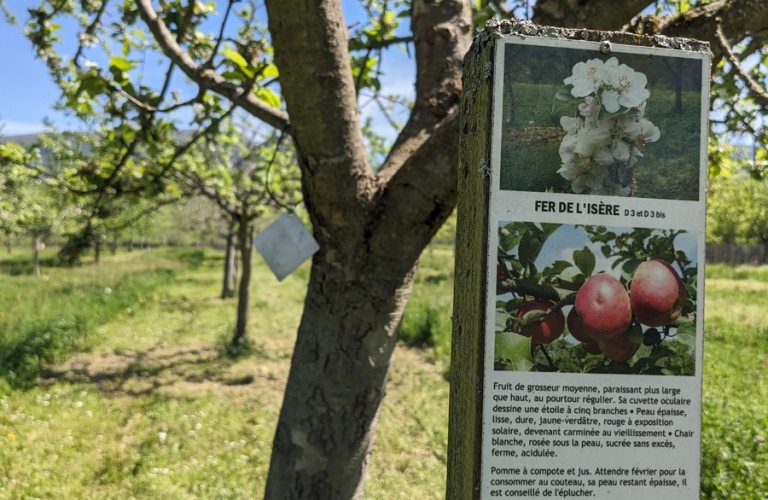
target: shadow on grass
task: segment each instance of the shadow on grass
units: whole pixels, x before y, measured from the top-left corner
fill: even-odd
[[[34,268],[32,260],[26,256],[18,256],[0,261],[0,273],[7,274],[13,276],[26,275],[30,275],[34,273]],[[55,256],[50,257],[41,257],[39,261],[39,265],[41,269],[59,267],[72,267],[63,262]]]
[[[122,394],[132,396],[143,396],[155,394],[159,389],[168,387],[181,382],[196,384],[210,383],[227,386],[236,386],[252,384],[256,379],[251,373],[238,373],[228,370],[234,363],[222,356],[220,350],[215,346],[207,346],[193,347],[185,346],[173,348],[164,348],[156,347],[142,351],[107,353],[76,356],[64,364],[47,368],[41,378],[43,385],[63,381],[74,383],[91,383],[97,385],[105,393]]]

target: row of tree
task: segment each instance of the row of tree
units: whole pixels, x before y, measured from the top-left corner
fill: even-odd
[[[175,213],[184,219],[177,222],[194,234],[207,228],[215,232],[214,238],[225,242],[226,255],[221,298],[238,297],[237,320],[232,339],[233,347],[240,348],[246,339],[255,220],[278,207],[293,207],[298,201],[298,172],[293,162],[291,150],[274,135],[266,136],[227,119],[216,132],[201,137],[181,132],[175,136],[176,149],[185,148],[172,167],[149,188],[141,185],[150,157],[137,161],[138,156],[130,161],[131,179],[123,179],[106,189],[98,187],[108,183],[102,161],[110,161],[110,138],[99,132],[44,133],[26,149],[10,141],[0,145],[0,204],[0,231],[10,246],[12,240],[21,236],[31,239],[33,251],[33,273],[40,276],[39,251],[45,243],[59,242],[58,260],[69,265],[77,263],[86,251],[92,250],[98,264],[103,247],[109,242],[114,252],[119,239],[126,239],[130,250],[134,243],[143,244],[151,235],[150,225],[158,219],[154,216],[161,207],[182,203]],[[236,284],[239,269],[240,282]]]

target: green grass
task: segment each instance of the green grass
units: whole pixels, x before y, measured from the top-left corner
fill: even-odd
[[[754,268],[714,265],[709,267],[706,285],[706,326],[705,343],[702,458],[702,499],[765,499],[768,488],[768,390],[765,377],[768,366],[768,267]]]
[[[234,359],[222,355],[218,346],[232,332],[236,301],[219,299],[223,255],[213,251],[163,249],[106,256],[101,265],[88,264],[75,269],[44,268],[45,279],[23,274],[0,274],[1,348],[7,351],[14,342],[33,346],[46,330],[34,325],[60,328],[63,323],[78,333],[73,340],[42,342],[56,355],[48,360],[42,355],[35,383],[19,387],[0,382],[0,498],[157,499],[229,499],[258,498],[263,494],[270,453],[308,273],[308,264],[279,284],[257,256],[255,265],[249,326],[253,347],[250,355]],[[708,272],[701,499],[764,499],[768,486],[768,388],[765,383],[768,349],[768,268],[710,267]],[[395,352],[365,488],[365,499],[442,499],[444,495],[448,408],[447,363],[450,343],[454,255],[450,247],[433,246],[424,253],[401,328],[403,342]],[[48,330],[52,339],[68,339],[57,330]],[[20,253],[10,257],[21,262]]]

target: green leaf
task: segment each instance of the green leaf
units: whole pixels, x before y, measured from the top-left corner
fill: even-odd
[[[251,63],[247,61],[242,55],[235,51],[231,49],[226,49],[221,52],[224,56],[238,66],[241,71],[245,74],[247,78],[255,78],[256,70]]]
[[[271,106],[279,108],[283,105],[280,97],[277,93],[266,87],[262,87],[255,90],[255,93],[258,98]]]
[[[530,352],[531,344],[531,339],[512,332],[495,333],[495,359],[504,358],[510,360],[513,366],[515,371],[529,371],[534,365]]]
[[[572,103],[579,102],[583,99],[574,97],[571,92],[574,86],[570,84],[562,87],[558,90],[554,97],[560,101]]]
[[[120,71],[128,71],[134,67],[136,63],[130,61],[122,57],[116,56],[111,58],[109,63],[110,69],[115,68]]]
[[[573,255],[574,263],[586,278],[590,277],[594,271],[596,264],[596,258],[593,252],[586,246],[581,250],[574,250]]]
[[[278,78],[279,74],[278,67],[273,64],[267,64],[261,68],[260,74],[260,78],[266,79],[267,78]]]

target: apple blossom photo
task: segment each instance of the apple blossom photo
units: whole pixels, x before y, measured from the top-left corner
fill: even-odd
[[[496,281],[495,370],[585,373],[604,373],[658,375],[695,375],[696,300],[697,296],[697,242],[694,234],[683,231],[636,228],[514,222],[501,221],[499,225]]]
[[[697,200],[699,196],[699,172],[701,157],[701,103],[702,68],[700,60],[665,56],[661,50],[651,56],[647,55],[556,47],[548,47],[508,44],[505,51],[504,82],[500,117],[502,130],[500,187],[504,190],[530,191],[683,200]]]

